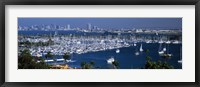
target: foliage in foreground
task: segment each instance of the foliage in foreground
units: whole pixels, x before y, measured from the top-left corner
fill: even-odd
[[[112,61],[112,64],[114,68],[114,69],[118,69],[119,67],[119,63],[116,59],[113,63]]]
[[[93,69],[95,64],[92,60],[91,62],[87,63],[85,62],[81,62],[81,68],[84,69]]]
[[[18,69],[49,69],[50,68],[49,65],[47,65],[44,61],[44,59],[40,58],[38,58],[31,56],[30,52],[28,51],[30,50],[24,50],[19,54],[18,59]],[[42,61],[40,62],[35,62],[35,59]]]
[[[146,55],[146,60],[147,60],[145,65],[144,68],[147,69],[173,69],[174,67],[166,62],[165,60],[165,62],[161,62],[160,60],[156,62],[151,60],[151,58],[152,57],[148,56],[149,51],[147,48],[146,52],[147,56]]]

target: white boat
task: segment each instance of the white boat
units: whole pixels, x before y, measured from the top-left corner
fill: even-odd
[[[37,53],[36,56],[38,57],[42,57],[42,54],[41,53]]]
[[[164,51],[168,50],[164,47],[163,50]]]
[[[178,42],[177,40],[172,43],[174,44],[179,44],[179,40]]]
[[[135,55],[138,56],[139,54],[139,52],[135,52]]]
[[[169,41],[164,42],[167,44],[168,44],[172,43]]]
[[[119,53],[121,51],[118,49],[117,48],[116,53]]]
[[[45,60],[45,62],[53,62],[55,60],[52,59],[50,60]]]
[[[80,40],[79,42],[78,40],[77,44],[81,44]]]
[[[69,59],[71,60],[66,60],[66,62],[75,62],[77,61],[73,60]]]
[[[156,32],[156,35],[158,35],[158,32]]]
[[[109,64],[111,64],[116,60],[112,57],[108,59],[107,62]]]
[[[164,43],[162,40],[157,43]]]
[[[178,63],[182,63],[182,60],[178,60]]]
[[[57,59],[57,61],[64,61],[64,59]]]
[[[151,43],[153,41],[149,40],[147,41],[145,42],[147,43]]]
[[[134,46],[137,46],[136,42],[135,44],[134,42]]]
[[[164,50],[162,48],[162,43],[160,43],[158,51],[159,55],[160,55],[164,54]]]
[[[135,55],[138,56],[140,54],[138,48],[137,50],[137,46],[135,50]]]
[[[158,52],[160,55],[164,54],[164,51],[160,51]]]
[[[141,44],[140,48],[140,52],[142,52],[143,51],[142,44]]]

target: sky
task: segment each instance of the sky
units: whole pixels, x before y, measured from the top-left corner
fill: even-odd
[[[148,29],[146,28],[153,29],[182,29],[182,18],[18,18],[18,25],[21,26],[41,25],[44,24],[44,25],[48,25],[52,24],[66,26],[64,25],[70,24],[71,28],[77,28],[75,27],[83,28],[87,28],[87,24],[90,23],[91,23],[92,26],[97,26],[100,28],[107,28],[112,29],[119,28],[117,29],[126,28],[130,28],[128,29],[135,28],[143,28]]]

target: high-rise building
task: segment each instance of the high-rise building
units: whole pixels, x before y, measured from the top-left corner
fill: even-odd
[[[93,29],[96,30],[97,30],[98,27],[97,26],[93,26]]]
[[[70,29],[70,25],[68,23],[67,28],[68,29]]]
[[[92,26],[89,22],[87,28],[88,26],[88,30],[92,30]]]

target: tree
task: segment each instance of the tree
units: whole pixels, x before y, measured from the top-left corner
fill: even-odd
[[[112,64],[114,67],[115,68],[119,68],[119,62],[116,60],[112,62]]]
[[[83,69],[86,64],[86,62],[81,62],[81,66]]]
[[[149,53],[149,51],[147,48],[146,52],[147,56],[146,57],[146,63],[144,67],[146,69],[173,69],[173,66],[172,66],[166,62],[164,62],[164,63],[160,61],[160,60],[156,62],[157,61],[152,61],[151,58],[148,53]]]
[[[18,69],[47,69],[51,68],[47,65],[41,60],[41,62],[36,62],[33,60],[34,58],[30,53],[30,51],[26,49],[22,51],[21,52],[18,57]]]
[[[93,65],[95,64],[94,61],[90,61],[90,64]]]
[[[146,49],[145,53],[146,51],[147,55],[149,53],[149,49]]]
[[[94,68],[93,65],[95,64],[92,60],[90,63],[82,62],[81,63],[81,68],[84,69],[90,69]]]

